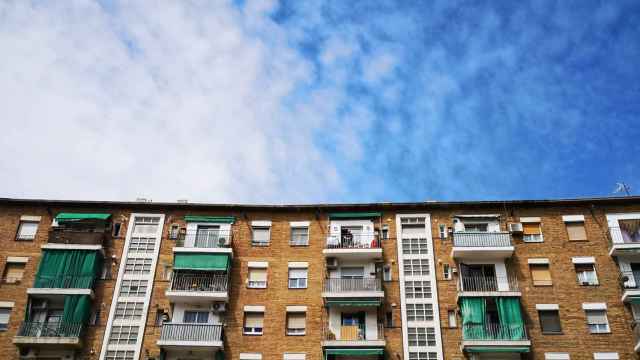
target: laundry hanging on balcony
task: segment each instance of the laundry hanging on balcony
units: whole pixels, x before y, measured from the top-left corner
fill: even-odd
[[[230,265],[229,256],[226,254],[216,254],[194,253],[179,253],[174,255],[174,269],[191,270],[210,270],[227,271]]]
[[[88,289],[92,287],[95,279],[101,271],[103,260],[102,253],[96,250],[75,250],[45,249],[40,263],[34,284],[34,288],[79,288]]]

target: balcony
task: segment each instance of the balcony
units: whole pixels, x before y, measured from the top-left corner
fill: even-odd
[[[160,337],[156,344],[165,349],[197,351],[198,350],[214,350],[223,348],[223,326],[219,324],[171,323],[166,323],[162,325]]]
[[[386,342],[384,338],[384,328],[381,323],[376,325],[378,326],[369,327],[362,325],[343,325],[334,330],[327,327],[325,327],[323,340],[323,347],[327,348],[336,347],[342,348],[347,347],[375,347],[384,348]]]
[[[233,233],[230,231],[223,231],[215,229],[213,230],[201,230],[177,234],[176,245],[173,250],[175,252],[194,252],[203,253],[203,252],[232,254],[232,243]]]
[[[84,326],[80,323],[62,323],[56,322],[52,323],[42,322],[23,322],[20,327],[12,342],[18,346],[41,347],[59,347],[78,348],[82,346],[81,337]]]
[[[208,274],[202,271],[202,274],[192,273],[183,274],[178,271],[173,274],[169,289],[165,292],[170,301],[228,301],[228,274]]]
[[[373,301],[380,303],[380,299],[384,297],[384,293],[382,289],[382,283],[380,278],[331,278],[325,279],[323,292],[322,295],[325,298],[335,298],[339,301],[346,298],[351,299],[374,298]]]
[[[632,255],[640,255],[640,233],[638,232],[633,233],[628,229],[620,227],[610,227],[609,230],[611,239],[609,256]]]
[[[633,300],[640,300],[640,271],[620,271],[619,282],[623,293],[622,298],[622,302],[630,302]]]
[[[351,260],[374,259],[382,257],[382,249],[378,234],[373,233],[367,234],[349,234],[333,235],[327,237],[325,249],[323,251],[324,256]]]
[[[40,297],[56,297],[62,295],[90,295],[92,298],[94,294],[93,287],[95,280],[95,276],[51,276],[37,275],[35,279],[33,287],[27,290],[27,294],[32,295],[37,295]]]
[[[518,353],[529,352],[531,342],[528,337],[526,329],[523,325],[507,325],[491,323],[483,325],[465,324],[462,327],[463,336],[462,345],[463,350],[469,352],[490,352],[494,350],[497,352],[509,352]]]
[[[458,296],[472,297],[475,296],[489,296],[493,297],[498,296],[521,296],[521,293],[519,289],[517,277],[513,274],[509,274],[505,276],[493,276],[471,275],[463,275],[465,274],[459,276],[458,285]]]
[[[106,238],[106,231],[97,231],[86,229],[74,229],[59,227],[49,231],[48,243],[45,247],[55,248],[60,247],[73,247],[73,245],[79,245],[79,248],[87,248],[91,249],[96,248],[101,248]],[[59,246],[52,246],[53,243]]]
[[[452,257],[457,258],[487,259],[504,258],[511,257],[514,251],[514,247],[511,240],[511,234],[508,232],[453,232],[453,242]]]

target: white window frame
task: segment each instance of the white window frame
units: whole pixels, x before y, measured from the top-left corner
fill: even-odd
[[[2,312],[6,312],[6,314],[0,314],[0,332],[3,332],[8,330],[8,326],[10,321],[11,315],[13,309],[14,303],[10,302],[3,302],[0,306],[0,311]],[[6,322],[1,322],[5,320],[6,318]]]
[[[264,329],[264,310],[262,311],[250,311],[252,310],[247,311],[246,306],[244,311],[243,318],[243,335],[252,335],[256,336],[263,335]],[[262,327],[248,327],[244,326],[246,325],[247,314],[262,314]]]
[[[310,232],[310,222],[306,221],[300,221],[298,222],[290,222],[290,235],[289,246],[309,246]],[[294,231],[302,229],[306,229],[306,236],[304,239],[300,238],[294,238]],[[304,241],[299,241],[302,239]]]
[[[306,321],[307,317],[306,315],[306,311],[291,311],[287,310],[285,321],[286,323],[286,334],[289,336],[302,336],[306,335]],[[289,316],[292,314],[303,314],[303,315],[305,319],[305,327],[301,329],[299,328],[289,328]]]
[[[268,284],[268,262],[248,262],[247,284],[247,288],[256,289],[263,289],[267,288]],[[265,281],[251,281],[251,271],[260,269],[258,270],[264,270],[265,274]]]
[[[540,217],[520,217],[520,222],[524,224],[525,223],[537,223],[539,228],[540,233],[535,235],[524,235],[523,233],[523,242],[528,243],[540,243],[544,242],[544,239],[542,226],[542,222]]]
[[[32,219],[26,219],[25,217],[21,217],[18,227],[16,235],[16,240],[21,241],[30,241],[35,240],[39,227],[40,218],[39,220]],[[23,234],[23,225],[32,225],[36,228],[33,230],[33,234],[26,234],[28,235]]]
[[[432,299],[433,295],[433,283],[429,280],[406,280],[404,284],[405,294],[405,299]],[[418,288],[422,289],[422,291],[414,291]],[[416,287],[417,282],[420,286]]]
[[[414,322],[428,322],[433,321],[434,315],[433,304],[429,303],[407,303],[406,306],[407,317],[407,321]]]
[[[436,342],[436,335],[435,328],[431,327],[420,327],[408,326],[408,341],[409,347],[435,346]]]
[[[288,270],[288,289],[306,289],[308,286],[308,264],[306,263],[303,264],[299,263],[289,263]],[[291,278],[292,272],[300,271],[304,270],[304,277]]]
[[[605,334],[611,332],[610,326],[608,318],[606,303],[583,303],[582,307],[585,312],[585,314],[587,325],[591,334]],[[589,319],[589,312],[600,312],[604,315],[605,323],[591,323]]]
[[[251,234],[251,246],[258,247],[265,247],[271,245],[271,221],[252,221],[251,226],[252,233]],[[256,241],[255,232],[257,230],[266,230],[268,234],[266,241]]]

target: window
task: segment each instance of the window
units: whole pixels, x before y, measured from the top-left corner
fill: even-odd
[[[89,324],[92,325],[99,325],[100,321],[101,313],[101,311],[99,307],[93,311],[89,320]]]
[[[10,321],[10,316],[12,309],[13,308],[2,307],[4,308],[0,308],[0,331],[6,331],[8,327],[9,319]]]
[[[292,227],[291,232],[290,245],[295,246],[307,246],[309,243],[309,227]]]
[[[152,253],[154,250],[156,241],[155,238],[141,237],[132,237],[129,247],[129,252],[148,253]]]
[[[107,261],[103,263],[101,271],[100,278],[102,280],[108,280],[112,278],[111,269],[111,263],[108,261]]]
[[[306,354],[304,353],[284,353],[283,358],[283,360],[306,360]]]
[[[389,311],[387,312],[385,312],[385,327],[389,328],[393,328],[394,327],[393,318],[393,312]]]
[[[249,268],[248,281],[248,288],[267,288],[267,268]]]
[[[244,317],[243,334],[248,335],[263,335],[263,330],[264,312],[245,312]]]
[[[261,353],[240,353],[239,358],[241,360],[262,360],[262,356]]]
[[[142,302],[129,302],[123,301],[125,302],[118,302],[116,306],[114,317],[116,319],[125,319],[130,320],[135,319],[137,320],[142,318],[143,309],[144,303]]]
[[[587,237],[584,222],[582,221],[573,221],[571,222],[565,222],[569,240],[572,241],[582,241],[587,240]]]
[[[402,250],[403,254],[428,254],[429,246],[428,242],[426,238],[402,238]]]
[[[534,287],[535,286],[552,286],[552,281],[550,271],[549,264],[529,264]]]
[[[19,225],[16,240],[34,240],[37,232],[38,224],[40,224],[36,221],[20,221]]]
[[[3,277],[3,281],[6,283],[12,284],[20,282],[22,280],[24,273],[26,264],[22,262],[7,262],[5,268]]]
[[[435,328],[424,328],[408,327],[408,346],[435,346],[436,342],[435,337]]]
[[[120,236],[120,232],[122,227],[122,223],[118,222],[113,224],[112,235],[112,237],[116,238]]]
[[[287,312],[287,335],[305,335],[306,329],[306,313],[302,312]]]
[[[151,271],[152,259],[134,258],[127,258],[125,265],[125,274],[149,274]]]
[[[488,223],[476,223],[464,222],[464,231],[467,232],[487,232],[488,230]]]
[[[439,224],[439,235],[441,240],[443,240],[447,238],[447,226],[444,224]]]
[[[619,360],[619,356],[618,353],[614,352],[597,352],[599,353],[594,353],[593,356],[594,360]]]
[[[157,217],[136,217],[135,219],[133,231],[134,234],[142,235],[143,234],[150,235],[154,235],[157,231],[159,224],[160,219]]]
[[[606,310],[585,310],[587,321],[588,326],[591,333],[610,333],[608,321],[606,313]]]
[[[147,280],[122,280],[119,296],[143,297],[146,295],[147,287]]]
[[[545,353],[545,360],[570,360],[570,357],[568,353],[561,353],[555,352],[553,353]]]
[[[575,269],[578,283],[583,286],[591,286],[598,285],[598,280],[594,263],[582,263],[580,264],[575,264]]]
[[[541,330],[543,334],[558,334],[562,333],[561,325],[559,315],[559,310],[538,310],[538,313],[540,321]]]
[[[289,283],[288,287],[291,289],[300,289],[307,288],[307,278],[308,268],[289,268]]]
[[[205,311],[184,311],[183,318],[183,322],[186,323],[197,323],[204,324],[208,323],[209,319],[209,312]]]
[[[406,304],[407,321],[433,321],[433,304]]]
[[[437,360],[437,353],[433,352],[409,352],[409,360]]]
[[[169,231],[169,239],[172,240],[177,240],[180,232],[180,228],[178,224],[172,224]]]
[[[268,246],[270,242],[270,227],[254,226],[252,228],[252,246]]]
[[[135,344],[137,339],[139,328],[138,326],[113,326],[111,332],[109,340],[109,344]]]
[[[443,276],[444,280],[450,280],[452,279],[452,275],[451,268],[449,264],[445,263],[444,265],[443,263]]]
[[[385,282],[389,282],[392,281],[392,269],[390,265],[384,265],[383,270],[383,279]]]
[[[543,239],[541,229],[541,224],[538,222],[527,222],[523,224],[523,242],[543,242]]]
[[[169,281],[171,280],[173,272],[173,265],[170,263],[166,263],[162,265],[163,273],[163,279]]]
[[[364,278],[364,267],[341,267],[340,271],[341,275],[341,278],[346,279],[360,279]]]
[[[389,239],[389,226],[386,224],[385,223],[382,227],[381,234],[382,239],[385,240]]]
[[[405,296],[407,299],[418,298],[432,298],[431,285],[430,281],[405,281]]]
[[[404,270],[405,276],[424,275],[429,275],[430,273],[429,267],[429,263],[428,259],[408,259],[410,260],[405,260],[404,265]]]
[[[448,324],[450,328],[456,328],[457,326],[457,320],[456,311],[454,310],[448,310],[447,313],[448,320]]]
[[[133,360],[135,352],[132,350],[108,350],[106,356],[105,360]]]

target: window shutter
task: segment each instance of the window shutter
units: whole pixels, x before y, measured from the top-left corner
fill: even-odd
[[[590,324],[607,324],[607,320],[606,311],[602,310],[588,310],[586,311],[587,319],[587,323]]]
[[[306,327],[306,314],[304,313],[289,313],[288,316],[288,323],[287,327],[291,329],[302,329]]]
[[[255,227],[257,228],[253,228],[253,241],[256,242],[269,242],[269,238],[270,230],[269,228],[259,227]]]
[[[540,225],[540,223],[523,223],[523,231],[524,235],[537,235],[541,234]]]
[[[532,278],[535,285],[551,285],[552,281],[550,271],[548,265],[538,264],[531,264],[530,266]]]
[[[569,240],[575,241],[578,240],[587,240],[586,232],[585,230],[584,223],[582,222],[568,222],[570,223],[566,223],[567,233],[568,231]]]
[[[5,281],[9,283],[12,283],[22,279],[25,270],[24,268],[24,264],[7,263],[6,267],[7,266],[5,274]]]
[[[0,324],[8,324],[10,317],[11,309],[6,308],[2,308],[1,310],[0,308]]]
[[[258,328],[262,328],[263,326],[264,313],[245,313],[245,327]]]
[[[307,269],[303,268],[290,268],[289,271],[289,277],[290,279],[301,278],[307,278]]]
[[[249,281],[267,281],[267,269],[261,268],[251,268],[253,269],[249,269]]]

